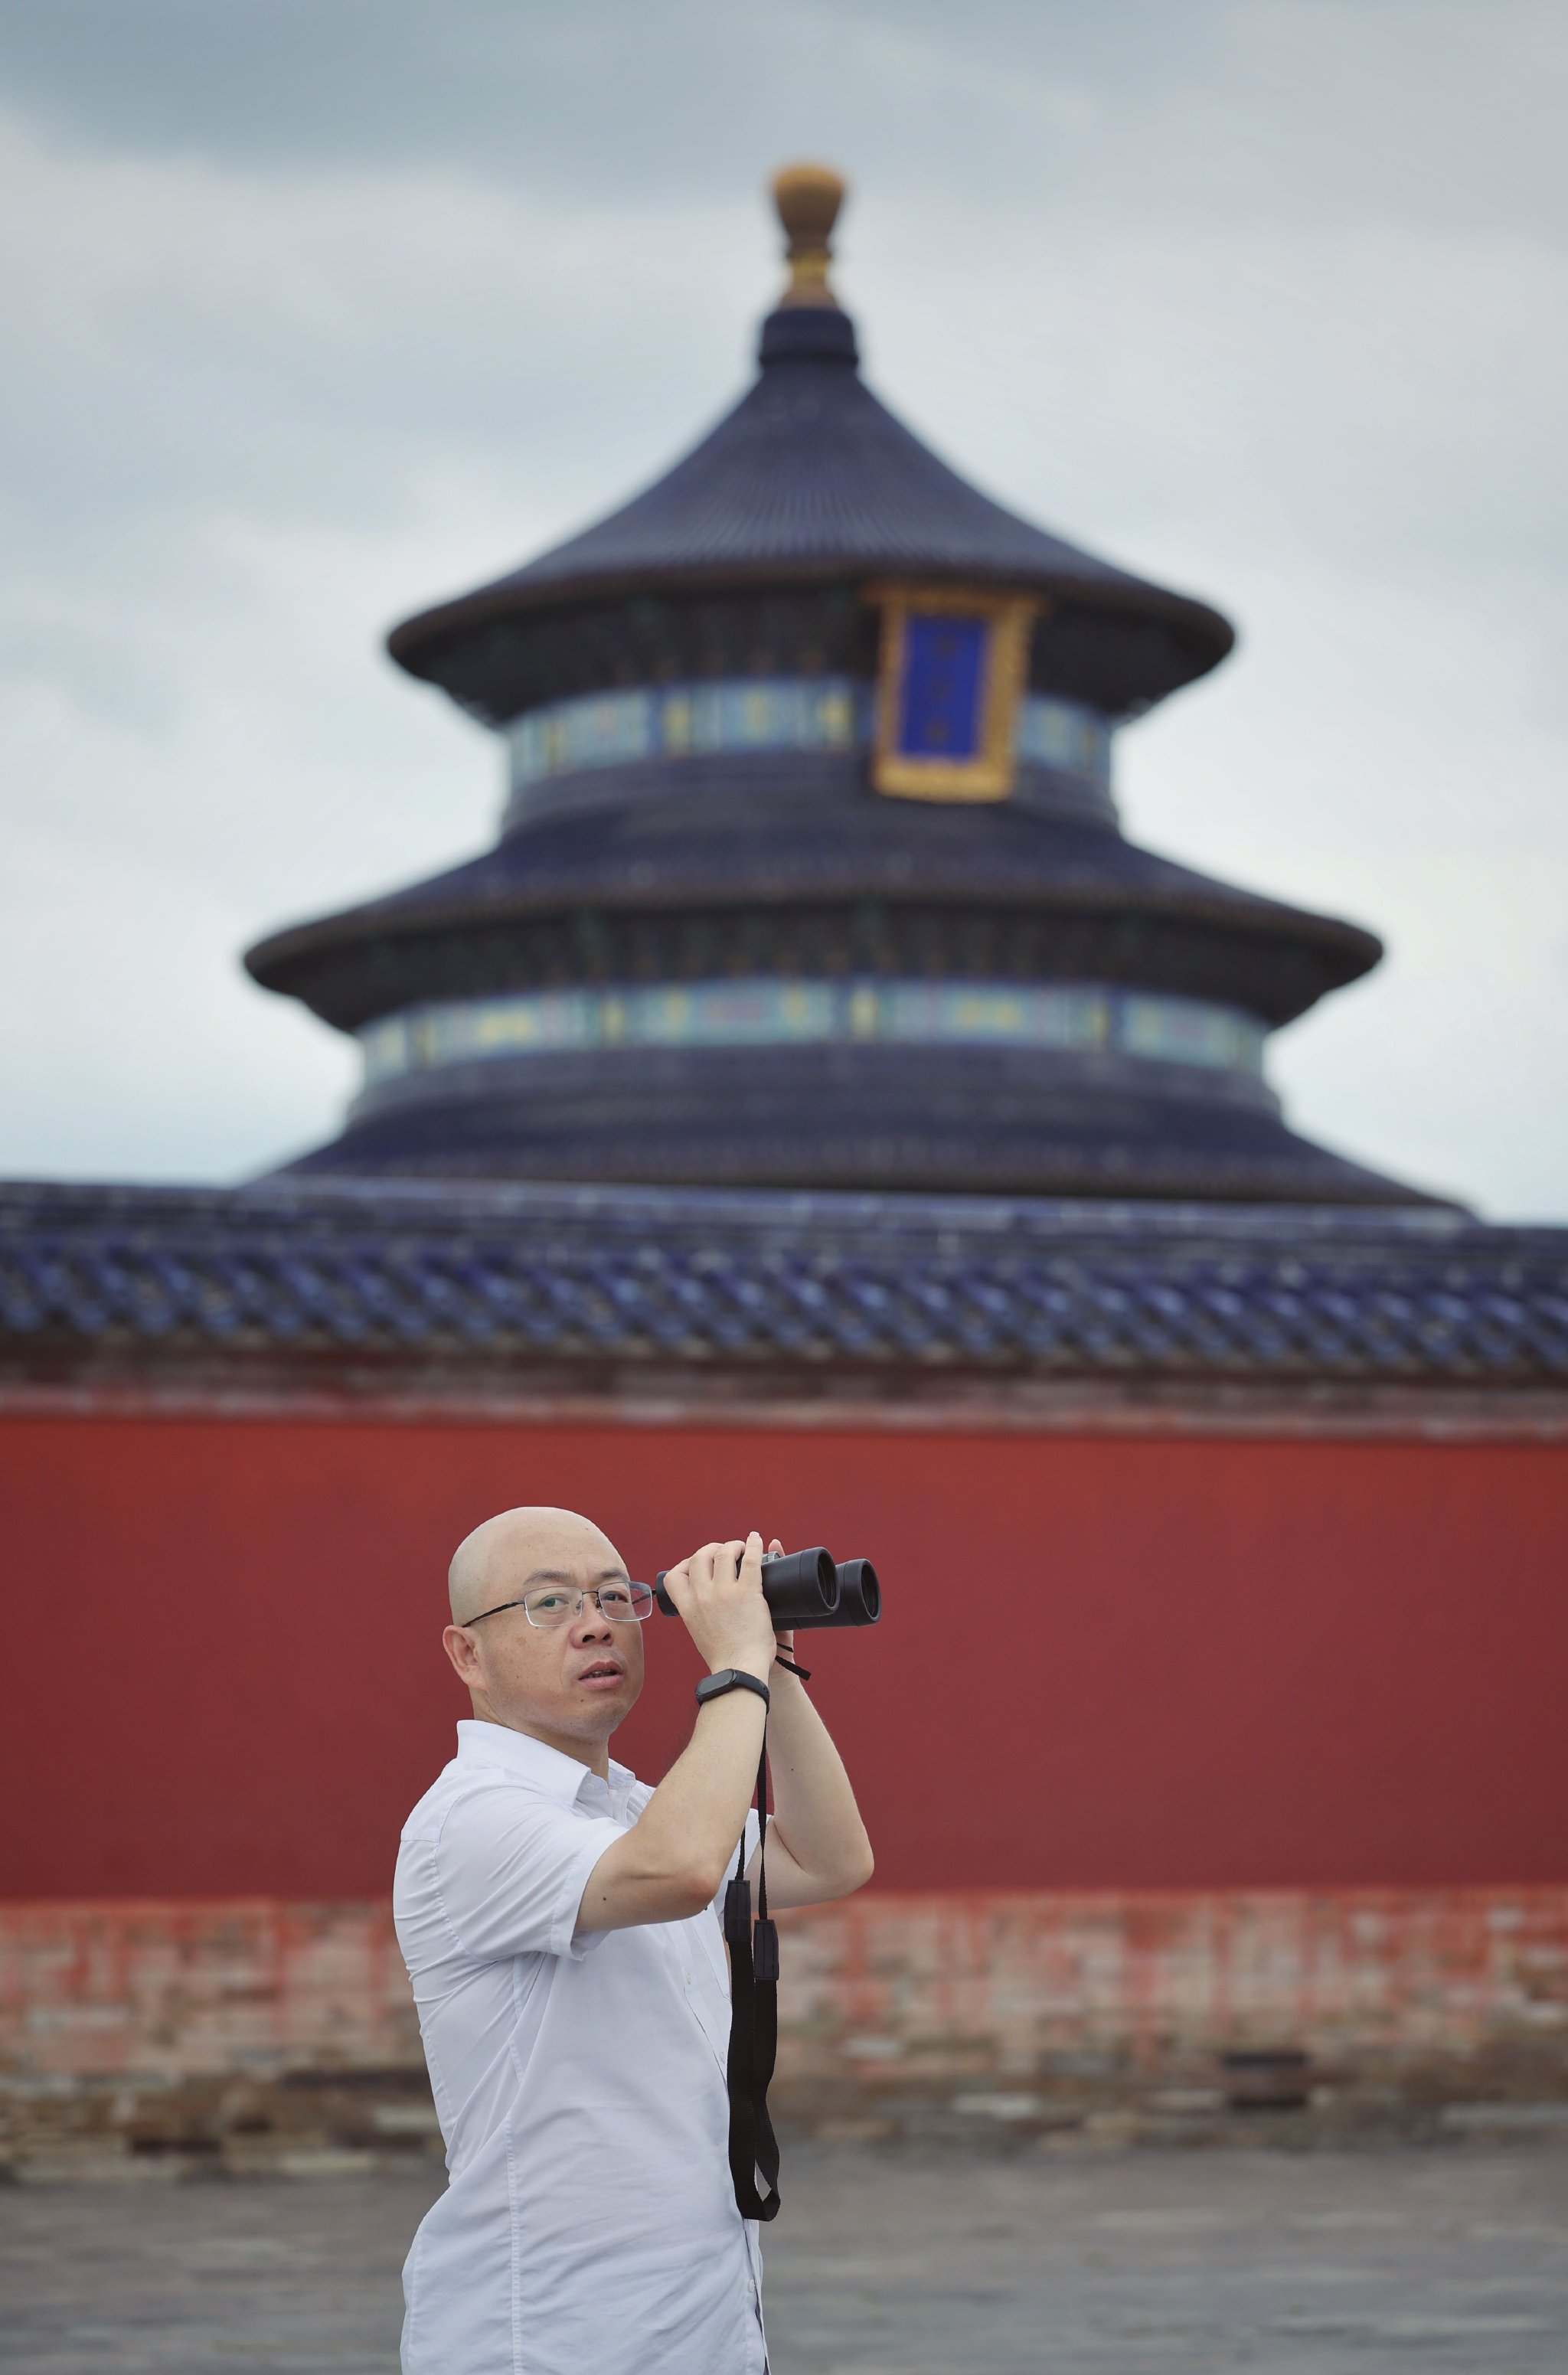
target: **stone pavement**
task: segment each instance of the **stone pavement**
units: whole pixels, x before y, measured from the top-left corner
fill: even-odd
[[[1303,2154],[1254,2152],[1021,2153],[1012,2157],[796,2145],[786,2160],[786,2206],[767,2244],[774,2375],[1563,2375],[1568,2367],[1568,2152],[1556,2144],[1502,2148],[1471,2143],[1421,2150]],[[294,2375],[385,2375],[395,2367],[399,2263],[432,2185],[414,2174],[277,2182],[160,2183],[0,2190],[0,2367],[11,2375],[216,2375],[248,2368]]]

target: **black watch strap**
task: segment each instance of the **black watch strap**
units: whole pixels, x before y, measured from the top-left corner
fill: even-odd
[[[758,1677],[744,1670],[724,1669],[702,1677],[696,1685],[695,1696],[699,1706],[737,1688],[749,1690],[759,1696],[766,1707],[771,1707],[771,1695],[768,1685]]]

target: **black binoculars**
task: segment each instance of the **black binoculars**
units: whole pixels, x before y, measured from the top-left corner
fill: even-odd
[[[824,1547],[763,1559],[761,1570],[762,1589],[777,1630],[869,1625],[878,1622],[880,1614],[880,1586],[871,1561],[861,1558],[836,1564]],[[655,1577],[654,1592],[660,1611],[667,1615],[678,1613],[665,1589],[666,1570]]]

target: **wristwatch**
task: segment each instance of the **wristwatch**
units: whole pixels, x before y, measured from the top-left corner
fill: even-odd
[[[758,1677],[743,1670],[725,1669],[705,1675],[696,1684],[695,1696],[699,1706],[738,1688],[749,1690],[760,1696],[765,1707],[771,1707],[771,1695],[768,1685]]]

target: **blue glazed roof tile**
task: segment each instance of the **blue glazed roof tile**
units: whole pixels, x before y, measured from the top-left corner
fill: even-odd
[[[0,1355],[14,1373],[109,1350],[150,1367],[205,1350],[239,1362],[273,1351],[396,1364],[457,1351],[562,1365],[596,1358],[779,1365],[845,1362],[887,1379],[937,1365],[1008,1374],[1568,1384],[1568,1230],[1491,1229],[1456,1213],[1029,1202],[984,1199],[557,1188],[457,1189],[288,1184],[237,1192],[13,1186],[0,1189]]]

